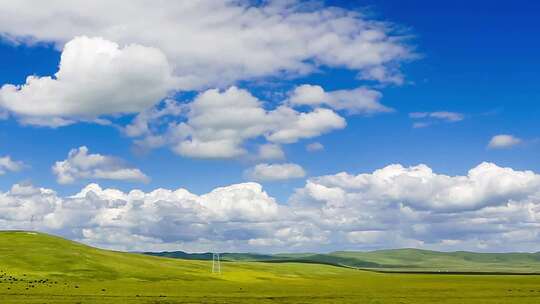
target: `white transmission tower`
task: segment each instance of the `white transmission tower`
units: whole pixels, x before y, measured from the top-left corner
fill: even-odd
[[[213,253],[212,256],[212,273],[222,274],[221,273],[221,267],[220,254],[218,253]]]
[[[35,231],[34,227],[34,223],[35,217],[34,215],[31,216],[30,225],[30,229],[33,233]]]

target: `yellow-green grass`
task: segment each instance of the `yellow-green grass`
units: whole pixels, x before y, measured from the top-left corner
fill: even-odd
[[[525,276],[409,274],[384,274],[316,264],[288,263],[227,262],[222,264],[223,274],[211,274],[211,261],[196,261],[164,258],[96,249],[49,235],[26,232],[0,232],[0,303],[382,303],[540,303],[540,276],[530,275]]]

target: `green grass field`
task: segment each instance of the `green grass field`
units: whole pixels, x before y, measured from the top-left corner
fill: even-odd
[[[459,275],[437,274],[386,274],[318,264],[295,263],[223,262],[223,275],[211,274],[211,261],[181,260],[101,250],[47,235],[27,232],[0,232],[0,303],[217,303],[447,303],[540,303],[540,275]]]

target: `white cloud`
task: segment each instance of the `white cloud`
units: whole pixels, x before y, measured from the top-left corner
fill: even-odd
[[[62,53],[58,72],[52,77],[29,76],[23,86],[5,85],[0,89],[0,105],[21,117],[24,123],[56,126],[68,124],[67,118],[92,119],[104,114],[131,113],[140,111],[152,106],[166,95],[168,90],[174,87],[170,67],[164,54],[159,49],[133,44],[128,45],[122,48],[116,43],[99,38],[88,38],[83,36],[75,38],[66,44]]]
[[[292,104],[303,105],[319,105],[325,102],[327,98],[327,94],[321,86],[304,84],[295,88],[290,94],[290,101]]]
[[[290,202],[296,213],[318,224],[321,230],[331,230],[333,242],[349,247],[353,244],[358,248],[418,247],[447,250],[479,250],[484,251],[517,250],[536,251],[539,247],[533,243],[538,241],[540,234],[528,235],[520,240],[501,235],[523,235],[522,231],[537,230],[540,225],[540,175],[529,171],[517,171],[510,168],[502,168],[490,163],[483,163],[469,171],[467,176],[450,176],[433,173],[431,169],[424,165],[406,168],[400,165],[394,165],[366,174],[353,175],[345,173],[312,178],[290,198]]]
[[[455,122],[460,121],[464,119],[464,115],[460,113],[452,112],[441,111],[439,112],[433,112],[429,113],[429,117],[436,118],[441,120],[445,120],[451,122]]]
[[[499,204],[505,204],[510,197],[516,198],[525,197],[537,191],[540,184],[540,176],[530,171],[516,171],[509,168],[502,168],[490,163],[483,163],[469,171],[467,176],[451,176],[436,174],[426,165],[421,165],[407,168],[400,165],[391,165],[370,174],[351,175],[344,173],[316,178],[307,183],[331,189],[339,189],[355,193],[357,199],[361,198],[367,201],[380,201],[398,203],[420,210],[424,209],[443,212],[474,210]],[[340,196],[339,199],[346,200],[346,197]]]
[[[464,119],[464,115],[462,113],[443,111],[440,111],[436,112],[414,112],[409,114],[410,117],[414,119],[428,118],[432,118],[449,122],[455,122],[460,121]]]
[[[312,178],[290,198],[288,204],[279,204],[256,183],[246,183],[217,188],[205,194],[197,195],[185,189],[170,190],[161,188],[147,193],[137,189],[127,192],[114,189],[103,189],[96,184],[90,184],[75,195],[62,197],[52,190],[22,184],[14,185],[8,192],[0,192],[0,229],[35,229],[58,234],[98,246],[127,250],[250,251],[327,251],[343,249],[370,249],[404,247],[416,247],[449,250],[514,251],[540,251],[540,175],[530,171],[519,171],[484,162],[463,176],[451,176],[435,173],[425,165],[410,167],[394,165],[369,173],[355,175],[344,173]]]
[[[201,205],[206,209],[206,213],[205,217],[212,218],[223,221],[234,221],[236,220],[248,222],[260,222],[274,219],[278,216],[279,208],[275,200],[267,195],[263,190],[261,185],[254,183],[244,183],[215,189],[209,193],[200,196]]]
[[[314,142],[307,145],[306,146],[306,150],[309,152],[314,152],[324,150],[324,145],[323,145],[319,142]]]
[[[442,111],[435,112],[415,112],[409,113],[409,118],[416,120],[421,120],[413,123],[413,128],[423,128],[428,127],[439,122],[446,122],[450,123],[457,122],[461,121],[465,119],[465,115],[461,113],[456,112]]]
[[[324,104],[336,110],[345,110],[353,114],[368,114],[390,112],[394,110],[381,104],[379,101],[382,96],[380,92],[362,87],[351,90],[341,90],[326,92],[321,86],[305,84],[295,88],[290,94],[289,100],[292,105],[305,105],[316,106]]]
[[[259,159],[268,160],[278,160],[283,159],[285,158],[285,154],[283,150],[280,145],[272,144],[264,144],[260,146],[259,145],[258,153],[258,157]]]
[[[512,147],[520,144],[522,141],[521,139],[516,137],[512,135],[505,134],[501,134],[499,135],[493,136],[488,144],[488,148],[497,149],[511,148]]]
[[[189,104],[188,121],[173,125],[169,133],[175,145],[174,151],[184,156],[210,158],[224,158],[235,157],[247,153],[241,145],[245,140],[263,135],[271,126],[271,119],[259,100],[247,91],[232,87],[222,92],[216,89],[206,91],[198,95],[193,102]]]
[[[343,129],[346,125],[346,120],[331,110],[321,108],[317,108],[310,112],[296,112],[295,110],[282,106],[272,112],[272,116],[275,120],[275,125],[270,133],[265,137],[270,141],[280,143],[293,143],[303,138],[314,138],[335,129]]]
[[[245,174],[247,178],[258,181],[274,181],[292,179],[305,177],[306,174],[303,168],[299,165],[291,163],[277,164],[268,164],[264,163],[262,164],[258,164],[252,168],[246,170]]]
[[[455,112],[440,111],[438,112],[414,112],[409,114],[410,117],[414,119],[427,118],[427,117],[432,118],[434,118],[451,122],[464,120],[464,118],[463,114]]]
[[[382,66],[376,66],[371,68],[364,70],[359,75],[361,79],[368,80],[377,81],[383,83],[398,85],[402,85],[405,81],[404,76],[397,70]]]
[[[155,121],[160,121],[158,120],[164,119],[166,124],[168,122],[165,118],[169,116],[178,116],[182,114],[186,109],[186,107],[178,103],[173,100],[165,100],[162,107],[159,105],[155,107],[147,109],[138,114],[132,121],[132,122],[124,127],[123,130],[126,135],[130,137],[135,137],[152,134],[152,132],[150,124]]]
[[[137,142],[142,145],[150,146],[154,145],[170,145],[174,152],[186,157],[207,158],[233,158],[247,154],[244,144],[246,141],[264,137],[266,144],[294,143],[301,139],[316,137],[333,130],[345,128],[346,120],[330,109],[316,108],[309,112],[299,112],[285,105],[279,105],[273,109],[266,110],[263,106],[263,102],[247,91],[236,87],[231,87],[226,90],[211,89],[198,94],[193,101],[184,105],[187,119],[183,120],[175,116],[171,122],[163,119],[163,115],[151,115],[144,113],[136,117],[133,123],[126,130],[126,134],[140,137]],[[149,124],[155,126],[153,131]],[[162,128],[165,132],[159,133]],[[278,152],[274,147],[274,153]]]
[[[396,26],[370,20],[363,14],[334,7],[308,6],[299,1],[269,1],[255,6],[249,1],[221,1],[169,2],[158,5],[144,1],[96,1],[84,6],[65,0],[45,4],[22,0],[15,3],[6,1],[0,2],[0,26],[4,37],[14,42],[31,44],[36,42],[51,41],[61,45],[77,36],[84,35],[99,37],[125,45],[136,44],[154,47],[163,51],[173,64],[175,73],[180,79],[179,88],[184,89],[229,85],[237,81],[272,75],[308,73],[319,66],[343,67],[360,72],[366,70],[372,79],[384,81],[400,78],[394,68],[400,61],[413,57],[404,39],[391,31]]]
[[[0,175],[4,175],[8,172],[15,172],[20,171],[24,167],[24,163],[19,161],[16,161],[12,160],[10,156],[2,156],[4,157],[0,157]]]
[[[280,216],[281,208],[272,197],[267,195],[259,184],[245,183],[215,189],[203,195],[195,195],[184,189],[171,190],[159,189],[146,193],[139,190],[134,190],[126,193],[115,189],[102,189],[98,184],[90,184],[75,195],[68,197],[60,197],[51,189],[37,188],[30,185],[14,185],[10,191],[4,193],[0,192],[0,229],[35,229],[57,233],[95,245],[111,248],[130,250],[148,250],[158,248],[173,248],[183,243],[195,250],[208,250],[220,243],[237,242],[247,242],[247,239],[267,236],[272,222],[287,216]]]
[[[87,147],[83,146],[76,149],[71,149],[66,160],[56,162],[52,169],[53,173],[57,176],[58,183],[63,184],[69,184],[80,180],[95,179],[100,179],[119,180],[141,182],[146,182],[150,179],[137,168],[129,168],[124,166],[121,160],[110,156],[106,156],[99,154],[90,154]]]

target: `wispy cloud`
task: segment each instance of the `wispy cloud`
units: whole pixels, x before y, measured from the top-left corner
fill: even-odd
[[[463,113],[446,111],[437,111],[433,112],[415,112],[409,113],[409,117],[414,120],[420,120],[413,123],[413,128],[422,128],[427,127],[440,122],[445,122],[449,123],[461,121],[465,119],[465,115]]]

